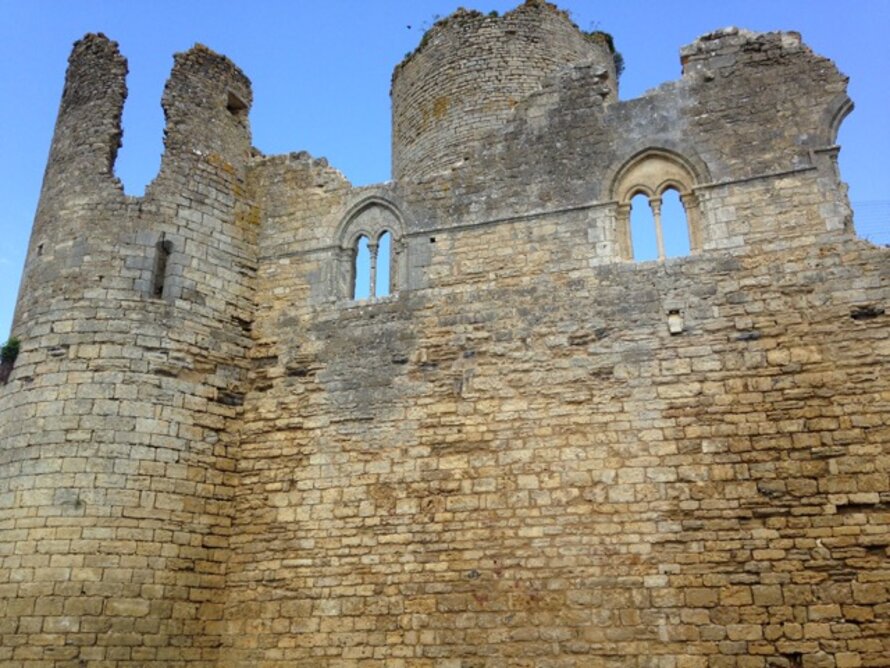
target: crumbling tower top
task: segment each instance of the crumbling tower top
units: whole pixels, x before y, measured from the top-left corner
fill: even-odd
[[[393,121],[393,178],[399,180],[422,179],[451,168],[465,160],[484,134],[502,125],[512,114],[518,102],[538,89],[546,76],[560,67],[581,62],[592,62],[602,67],[612,83],[613,97],[618,93],[611,46],[596,33],[589,35],[581,31],[565,12],[542,0],[527,0],[524,4],[502,16],[461,9],[435,24],[424,36],[419,46],[395,70],[391,89]]]

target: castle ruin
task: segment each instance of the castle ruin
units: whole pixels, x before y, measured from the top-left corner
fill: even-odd
[[[633,100],[619,101],[614,47],[603,33],[585,34],[552,4],[530,0],[502,17],[461,10],[436,24],[393,74],[393,182],[357,189],[323,160],[301,153],[264,157],[250,145],[250,81],[229,60],[200,45],[177,56],[162,100],[167,122],[161,170],[142,198],[127,196],[114,175],[127,66],[114,41],[91,33],[73,47],[13,326],[22,351],[0,395],[0,665],[15,668],[250,667],[529,668],[848,668],[890,665],[890,344],[887,327],[890,251],[857,239],[836,160],[838,127],[851,108],[844,75],[791,32],[760,34],[730,28],[706,35],[681,50],[682,77]],[[688,255],[670,258],[660,210],[667,195],[679,197],[685,213]],[[644,195],[657,234],[659,259],[636,260],[630,213]],[[358,283],[368,285],[369,298],[355,299]]]

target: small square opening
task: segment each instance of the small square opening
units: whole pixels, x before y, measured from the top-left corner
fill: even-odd
[[[239,116],[243,116],[247,110],[247,106],[243,100],[229,90],[228,94],[226,108],[232,115]]]

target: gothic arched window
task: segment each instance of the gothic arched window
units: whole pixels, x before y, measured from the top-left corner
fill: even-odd
[[[354,206],[341,225],[340,237],[339,290],[340,296],[358,300],[385,298],[398,291],[404,272],[404,247],[401,216],[391,203],[379,198],[370,198]]]
[[[618,244],[621,256],[627,259],[647,260],[686,255],[697,251],[701,248],[700,217],[697,197],[693,190],[697,180],[692,170],[681,157],[665,150],[651,149],[637,156],[617,173],[612,192],[617,202]]]

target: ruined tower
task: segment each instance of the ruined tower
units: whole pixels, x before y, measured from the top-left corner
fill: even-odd
[[[890,479],[888,251],[858,239],[836,162],[838,126],[851,108],[844,75],[792,33],[758,34],[732,28],[706,35],[680,51],[683,75],[635,100],[619,101],[611,39],[581,32],[552,4],[530,0],[503,17],[460,11],[437,24],[393,73],[393,182],[356,189],[326,161],[301,153],[266,157],[250,147],[250,82],[230,61],[200,45],[178,56],[162,99],[167,121],[162,169],[142,198],[127,197],[114,177],[127,63],[107,37],[90,34],[74,45],[13,327],[23,347],[8,383],[0,390],[0,665],[36,666],[617,666],[691,668],[885,665],[890,651]],[[659,242],[657,259],[641,261],[631,211],[643,206]],[[686,223],[670,229],[661,213],[671,195],[681,203]],[[688,254],[669,258],[665,236],[684,235]],[[361,273],[377,297],[354,299]]]
[[[393,179],[412,180],[448,170],[468,159],[484,138],[511,118],[514,107],[531,93],[537,91],[547,76],[567,65],[584,63],[598,70],[607,86],[604,97],[617,98],[617,80],[612,52],[601,33],[583,34],[567,15],[544,2],[533,2],[503,17],[462,9],[435,24],[424,36],[420,47],[395,68],[392,83],[393,150]]]
[[[166,149],[160,173],[143,198],[126,197],[112,170],[120,139],[127,64],[115,44],[102,35],[87,35],[73,47],[13,328],[23,345],[12,384],[5,388],[0,425],[3,459],[2,489],[5,585],[25,579],[3,609],[18,622],[4,630],[0,661],[8,666],[31,659],[78,666],[113,659],[208,665],[215,648],[213,621],[220,617],[227,534],[231,520],[233,419],[241,396],[253,309],[254,226],[248,222],[243,190],[251,143],[246,114],[251,100],[249,81],[226,59],[200,46],[178,56],[162,100],[167,120]],[[54,636],[76,639],[57,646]]]

